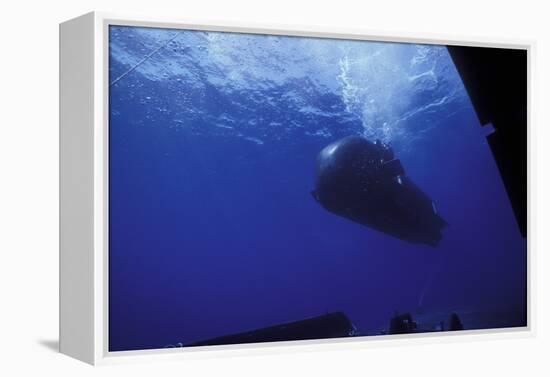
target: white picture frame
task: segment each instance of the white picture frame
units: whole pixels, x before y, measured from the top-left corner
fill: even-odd
[[[60,352],[91,364],[106,364],[139,360],[178,359],[240,354],[261,354],[275,352],[290,352],[328,348],[366,347],[393,344],[458,341],[468,341],[483,338],[493,339],[534,336],[533,301],[533,258],[529,235],[527,260],[528,270],[528,327],[522,328],[472,330],[455,333],[400,335],[271,343],[113,352],[108,352],[108,257],[108,89],[108,25],[122,25],[230,32],[367,40],[379,41],[525,49],[528,55],[528,145],[531,145],[531,93],[533,41],[497,40],[481,38],[471,39],[450,36],[407,33],[370,32],[360,30],[330,29],[304,26],[239,24],[224,22],[213,24],[197,22],[93,12],[60,24]],[[529,163],[528,178],[530,182],[531,171]]]

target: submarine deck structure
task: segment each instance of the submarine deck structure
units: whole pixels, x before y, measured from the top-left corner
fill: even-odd
[[[283,341],[304,340],[347,337],[354,335],[355,327],[346,315],[342,312],[333,312],[319,316],[297,321],[285,323],[240,333],[213,338],[186,345],[187,346],[226,345],[232,344],[259,343]]]

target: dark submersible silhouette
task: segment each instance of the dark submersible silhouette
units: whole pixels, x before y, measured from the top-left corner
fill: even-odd
[[[437,214],[435,206],[431,199],[423,192],[407,177],[399,160],[394,158],[392,149],[378,140],[374,143],[361,136],[349,136],[327,145],[319,154],[317,160],[317,176],[315,189],[310,193],[324,208],[333,213],[411,243],[420,243],[436,246],[442,237],[441,230],[448,224]]]

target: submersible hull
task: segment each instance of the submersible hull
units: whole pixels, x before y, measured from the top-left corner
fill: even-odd
[[[442,238],[441,231],[447,224],[437,213],[433,201],[407,177],[399,160],[394,158],[392,149],[378,141],[374,143],[361,136],[350,136],[330,144],[321,151],[317,159],[317,176],[315,188],[311,195],[327,210],[333,213],[405,241],[436,246]]]

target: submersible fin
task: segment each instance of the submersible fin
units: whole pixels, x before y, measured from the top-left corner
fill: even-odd
[[[327,145],[318,155],[315,188],[311,193],[315,200],[330,212],[403,240],[413,243],[419,243],[436,246],[442,238],[441,231],[448,224],[436,211],[435,206],[430,198],[408,178],[399,160],[394,158],[394,154],[390,147],[378,141],[374,143],[361,136],[350,136]]]

